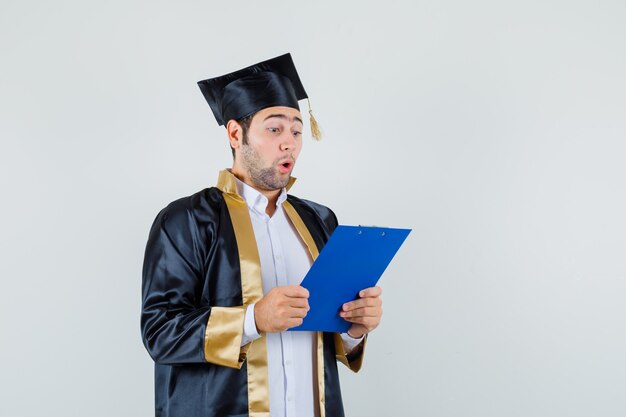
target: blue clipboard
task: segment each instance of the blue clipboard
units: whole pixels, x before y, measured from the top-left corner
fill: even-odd
[[[301,326],[288,329],[294,331],[311,331],[346,332],[352,325],[338,315],[343,303],[356,299],[360,290],[376,285],[385,270],[412,229],[403,229],[340,225],[335,230],[300,285],[310,291],[309,302],[310,309]]]

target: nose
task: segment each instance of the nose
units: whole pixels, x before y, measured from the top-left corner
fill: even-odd
[[[295,149],[296,145],[296,141],[291,132],[287,131],[286,131],[281,141],[280,148],[281,150],[286,151],[292,151]]]

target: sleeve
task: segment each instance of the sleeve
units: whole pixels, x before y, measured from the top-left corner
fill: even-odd
[[[144,344],[154,361],[161,364],[212,363],[233,368],[240,368],[245,360],[248,345],[241,347],[245,313],[245,306],[223,307],[201,305],[200,300],[204,281],[202,257],[199,250],[203,243],[199,240],[195,219],[187,208],[170,205],[160,212],[153,224],[147,243],[143,267],[141,331]]]
[[[343,339],[340,333],[334,333],[334,337],[335,351],[337,360],[346,366],[355,373],[361,369],[363,360],[364,350],[367,338],[367,333],[359,344],[348,352],[345,351]]]
[[[244,324],[243,335],[241,344],[242,346],[260,338],[261,336],[258,332],[256,327],[255,316],[254,311],[255,303],[254,303],[247,306]]]
[[[359,338],[356,339],[351,337],[348,333],[342,333],[340,334],[342,341],[343,347],[345,352],[348,354],[364,339],[364,335]]]

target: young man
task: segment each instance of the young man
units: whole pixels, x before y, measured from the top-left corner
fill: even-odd
[[[337,224],[335,214],[326,207],[286,194],[295,180],[290,176],[302,146],[302,120],[297,101],[307,97],[290,56],[286,54],[223,76],[198,82],[220,126],[225,124],[234,159],[232,168],[220,173],[217,185],[171,203],[158,214],[149,235],[143,268],[143,299],[141,325],[144,344],[155,362],[156,416],[170,417],[281,416],[289,417],[344,416],[336,360],[340,361],[356,372],[360,369],[366,334],[378,326],[382,313],[379,287],[364,289],[358,299],[343,306],[340,315],[353,324],[345,334],[285,330],[300,325],[308,310],[308,291],[298,285]]]

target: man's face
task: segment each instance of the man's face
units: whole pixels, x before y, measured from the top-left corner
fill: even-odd
[[[300,112],[294,108],[280,106],[265,108],[254,115],[247,133],[247,141],[243,140],[235,162],[246,172],[248,178],[257,189],[264,190],[277,190],[286,186],[302,146],[302,130],[303,126]]]

